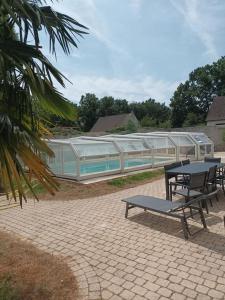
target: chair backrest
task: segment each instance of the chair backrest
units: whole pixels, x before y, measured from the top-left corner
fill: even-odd
[[[204,191],[205,189],[207,176],[208,174],[208,172],[202,172],[200,173],[192,174],[190,178],[190,182],[189,187],[190,190],[195,190]]]
[[[190,159],[185,159],[187,160],[184,160],[181,162],[183,166],[184,165],[190,164]]]
[[[165,165],[164,168],[165,171],[168,170],[181,166],[181,162],[175,162],[168,165]]]
[[[216,179],[217,167],[215,166],[211,167],[210,166],[207,178],[207,182],[211,183],[215,182]]]
[[[206,162],[221,163],[221,158],[209,157],[205,157],[204,160]]]
[[[182,165],[181,162],[182,161],[177,161],[179,162],[175,162],[170,165],[173,165],[173,168],[180,167]]]

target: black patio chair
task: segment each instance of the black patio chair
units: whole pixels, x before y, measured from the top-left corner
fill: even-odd
[[[173,194],[177,194],[182,196],[184,197],[186,202],[190,201],[193,198],[198,197],[204,194],[205,191],[206,181],[207,172],[202,172],[200,173],[192,174],[188,183],[184,186],[185,185],[178,183],[180,182],[170,182],[170,193],[171,199],[172,201],[172,196]],[[181,187],[180,189],[175,189],[177,190],[172,191],[172,186]]]
[[[187,160],[183,160],[182,159],[181,164],[184,165],[190,164],[190,159],[185,159]]]
[[[211,157],[205,157],[204,160],[204,162],[221,163],[221,158]]]
[[[172,163],[168,165],[164,165],[164,170],[165,172],[174,168],[181,166],[181,162],[174,162],[176,163]],[[172,178],[176,178],[176,176],[174,175],[172,175],[168,178],[171,179]]]
[[[190,179],[190,176],[188,175],[180,175],[179,174],[178,179],[183,180],[183,182],[188,183]],[[190,164],[190,159],[185,159],[187,160],[182,160],[181,163],[182,166]]]
[[[225,169],[223,168],[222,168],[218,170],[216,177],[216,184],[222,187],[222,189],[224,193],[225,196],[225,187],[224,183],[225,179]]]
[[[214,198],[215,197],[218,202],[219,198],[218,200],[218,194],[219,190],[217,187],[216,180],[217,168],[218,167],[214,166],[210,168],[208,173],[206,177],[206,183],[205,188],[206,186],[205,193],[207,196],[204,201],[203,206],[204,207],[205,207],[208,215],[209,212],[207,200],[209,200],[211,207],[213,206],[212,203],[212,198]]]
[[[172,164],[166,165],[164,166],[164,170],[168,170],[181,166],[181,161],[177,161],[179,162],[170,163]]]
[[[175,218],[180,220],[182,227],[185,240],[188,239],[189,235],[191,236],[195,234],[203,229],[201,229],[193,233],[191,233],[187,220],[192,217],[193,219],[193,215],[199,214],[203,228],[207,228],[202,208],[202,202],[205,196],[196,198],[186,202],[183,200],[173,202],[166,200],[154,197],[148,196],[139,195],[121,200],[126,203],[125,218],[129,217],[128,216],[128,211],[133,208],[138,207],[144,209],[144,211],[148,211],[147,210],[159,213],[168,216]],[[191,212],[192,210],[192,214],[189,213],[189,208]],[[188,207],[188,212],[187,210]]]
[[[173,175],[168,179],[175,178],[175,182],[179,183],[181,186],[187,184],[187,180],[186,180],[185,176]],[[168,165],[165,165],[164,168],[165,171],[170,170],[174,168],[179,167],[182,165],[181,161],[177,162],[175,162]],[[176,185],[175,188],[176,190]]]
[[[222,189],[224,193],[225,196],[225,187],[224,183],[225,179],[225,172],[224,168],[219,168],[221,169],[217,170],[216,180],[216,184],[222,187]],[[221,163],[221,158],[217,157],[218,158],[210,157],[205,157],[204,160],[206,162]]]
[[[206,193],[208,194],[216,190],[217,190],[216,177],[217,179],[217,168],[218,167],[214,166],[210,168],[207,176],[206,183]],[[218,198],[217,196],[217,200],[218,202]]]

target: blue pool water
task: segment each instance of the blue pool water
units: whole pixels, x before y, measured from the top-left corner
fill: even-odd
[[[120,160],[114,159],[116,160],[108,160],[96,162],[81,162],[80,167],[80,174],[82,175],[86,175],[96,173],[101,173],[109,171],[115,171],[120,169]],[[64,162],[64,168],[63,173],[60,169],[60,164],[58,164],[54,163],[50,165],[50,167],[55,174],[62,174],[72,175],[76,176],[76,164],[75,160],[70,162]],[[152,159],[150,158],[130,158],[125,160],[125,168],[132,168],[149,164],[150,166],[152,163]],[[157,163],[169,161],[171,158],[167,157],[169,158],[164,157],[166,158],[155,158],[154,160],[154,164],[158,164]]]
[[[118,160],[108,160],[110,161],[92,162],[82,163],[80,166],[80,174],[83,175],[91,173],[96,173],[110,171],[116,170],[120,169],[120,161]]]

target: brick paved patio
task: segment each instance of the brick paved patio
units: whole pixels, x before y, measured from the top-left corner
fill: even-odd
[[[123,299],[133,300],[146,299],[150,300],[159,299],[203,299],[225,299],[225,230],[223,226],[222,218],[225,213],[225,202],[222,194],[219,202],[214,201],[214,206],[207,218],[207,224],[210,232],[202,231],[188,241],[184,240],[179,221],[143,211],[139,209],[133,209],[130,213],[130,218],[126,220],[124,216],[124,204],[121,199],[132,195],[141,194],[165,197],[163,179],[155,182],[113,194],[84,200],[68,201],[56,201],[25,204],[23,209],[15,208],[0,212],[0,229],[13,232],[44,250],[64,257],[77,277],[80,290],[80,299],[112,300]],[[194,224],[192,229],[196,230],[199,224]]]

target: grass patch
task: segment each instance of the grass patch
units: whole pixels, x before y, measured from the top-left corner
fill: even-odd
[[[159,177],[164,174],[164,169],[159,169],[157,170],[144,172],[131,175],[124,177],[113,179],[108,181],[108,184],[113,186],[120,187],[124,187],[128,185],[142,182],[148,180],[154,179]]]
[[[32,186],[33,190],[38,197],[39,195],[47,193],[47,190],[46,189],[41,183],[36,180],[35,179],[32,183]],[[33,195],[33,194],[27,187],[27,195],[28,197],[32,197]]]
[[[41,183],[37,182],[36,182],[34,186],[33,184],[33,189],[36,195],[38,195],[46,192],[47,191],[43,185]]]
[[[4,276],[0,281],[0,299],[7,300],[19,300],[20,298],[18,291],[13,285],[12,282],[12,278],[9,276]]]

